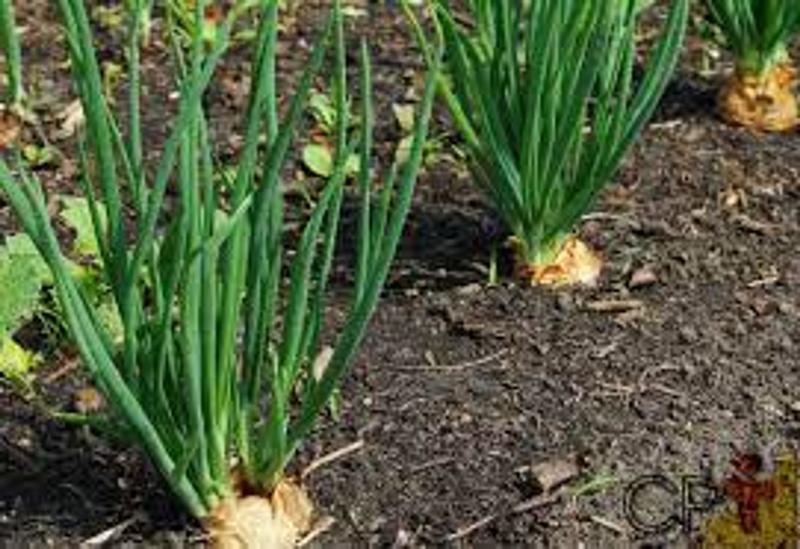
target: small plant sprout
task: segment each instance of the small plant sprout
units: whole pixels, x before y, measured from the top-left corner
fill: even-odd
[[[574,228],[601,190],[613,176],[625,154],[657,106],[676,63],[689,12],[689,0],[673,0],[663,34],[641,76],[635,76],[637,19],[642,7],[634,0],[549,0],[525,3],[478,0],[468,1],[468,17],[456,13],[447,0],[432,0],[432,12],[438,34],[443,42],[450,75],[440,78],[440,91],[468,149],[474,181],[483,189],[510,229],[520,272],[535,285],[591,284],[600,272],[601,260],[573,234]],[[407,11],[428,59],[435,62],[431,42],[407,5]]]
[[[797,72],[789,54],[789,42],[800,30],[800,0],[706,0],[712,21],[718,25],[736,59],[736,69],[723,87],[719,96],[719,111],[727,121],[762,131],[782,132],[794,129],[798,124],[798,105],[795,93]]]
[[[102,78],[86,7],[82,0],[58,0],[76,90],[86,116],[80,139],[81,192],[88,202],[103,271],[122,325],[122,337],[115,342],[102,322],[100,313],[73,277],[53,225],[42,185],[23,164],[0,159],[0,189],[49,269],[73,339],[89,372],[109,403],[112,416],[130,430],[182,505],[205,525],[218,547],[290,547],[312,523],[312,507],[300,484],[286,477],[287,466],[331,400],[357,349],[383,287],[404,226],[422,157],[438,75],[434,60],[418,108],[411,154],[372,200],[371,69],[367,45],[362,45],[359,105],[363,122],[357,132],[348,132],[346,67],[341,7],[337,1],[282,116],[277,115],[276,52],[279,0],[259,0],[259,31],[253,45],[251,92],[243,123],[244,141],[233,176],[220,178],[204,104],[205,93],[230,42],[234,20],[253,0],[236,2],[222,15],[212,37],[194,33],[178,70],[179,97],[175,114],[155,165],[146,165],[144,148],[138,50],[142,41],[144,0],[129,2],[128,101],[124,134],[103,93]],[[329,58],[336,118],[335,167],[295,242],[285,224],[281,176],[312,86]],[[350,304],[338,336],[323,336],[328,282],[337,246],[347,158],[355,151],[361,158],[355,191],[360,205],[355,272]],[[201,28],[209,2],[193,1],[194,28]]]

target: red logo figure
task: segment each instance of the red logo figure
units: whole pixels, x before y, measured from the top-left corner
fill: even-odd
[[[741,527],[744,533],[752,534],[760,531],[759,516],[759,507],[761,502],[774,500],[777,495],[777,488],[774,479],[759,480],[758,475],[762,472],[763,464],[762,458],[756,454],[744,454],[734,458],[731,462],[734,468],[733,474],[724,482],[723,487],[725,494],[736,503]]]

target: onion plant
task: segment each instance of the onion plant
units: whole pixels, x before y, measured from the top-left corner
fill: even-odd
[[[7,103],[18,107],[23,97],[22,61],[19,34],[14,13],[14,8],[12,0],[0,0],[0,46],[5,57],[8,84]]]
[[[464,140],[474,176],[512,232],[522,271],[538,283],[590,282],[598,274],[600,262],[572,234],[574,227],[612,176],[657,105],[676,64],[689,12],[689,0],[673,0],[663,34],[640,78],[635,74],[637,17],[641,10],[636,0],[547,0],[527,3],[468,0],[466,13],[457,13],[448,0],[432,0],[432,10],[449,67],[449,77],[441,79],[441,93]],[[428,59],[433,60],[431,41],[408,9]]]
[[[126,0],[125,6],[128,16],[129,21],[133,21],[133,19],[137,14],[139,18],[137,25],[138,30],[134,35],[140,38],[144,44],[149,44],[152,24],[152,14],[154,6],[154,0],[144,0],[140,2],[139,0]]]
[[[345,54],[341,9],[338,0],[306,65],[283,117],[279,118],[276,82],[277,0],[259,0],[260,20],[252,58],[252,85],[243,123],[244,142],[234,171],[218,169],[204,107],[204,95],[225,52],[239,9],[252,0],[236,3],[219,24],[211,44],[197,32],[181,69],[178,108],[155,166],[145,162],[138,54],[129,51],[129,99],[125,133],[107,104],[85,1],[58,0],[76,90],[85,113],[85,128],[80,137],[81,191],[89,201],[105,278],[113,294],[125,334],[121,344],[114,344],[69,270],[48,212],[43,187],[21,162],[0,161],[0,188],[51,271],[72,335],[85,364],[119,420],[124,421],[187,511],[214,524],[235,521],[236,498],[250,493],[265,499],[283,489],[286,467],[323,412],[356,351],[386,279],[410,205],[435,94],[436,66],[431,69],[417,114],[413,145],[407,162],[393,170],[374,201],[371,195],[372,119],[370,62],[367,45],[361,47],[361,117],[358,136],[348,132]],[[287,242],[281,175],[311,88],[326,59],[331,59],[337,142],[334,173],[320,194],[290,253]],[[348,311],[338,336],[327,342],[322,332],[343,196],[346,160],[354,152],[362,156],[357,189],[361,206],[354,281]],[[132,5],[129,48],[140,48],[142,0]],[[204,18],[205,1],[195,0],[194,15],[198,28]],[[270,509],[255,522],[269,523]],[[247,538],[248,525],[234,533]],[[252,546],[273,546],[256,538]]]
[[[796,126],[798,121],[798,109],[794,90],[796,82],[796,72],[789,54],[790,41],[800,30],[800,0],[706,0],[712,20],[718,25],[736,59],[736,72],[723,89],[720,98],[721,111],[729,120],[760,129],[779,131],[787,130]]]

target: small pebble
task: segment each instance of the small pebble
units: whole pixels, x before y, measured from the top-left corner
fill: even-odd
[[[467,296],[474,295],[480,293],[483,289],[483,285],[476,283],[472,283],[458,288],[457,293],[460,295]]]
[[[637,270],[632,274],[629,282],[629,286],[631,289],[644,287],[653,285],[658,283],[658,277],[652,269],[648,267],[644,267]]]
[[[796,287],[800,286],[800,259],[792,259],[786,269],[783,277],[787,285],[791,287]]]
[[[680,338],[682,342],[686,344],[690,344],[695,343],[699,339],[699,335],[697,331],[694,327],[688,326],[683,326],[680,330]]]
[[[573,297],[568,293],[559,293],[557,297],[557,303],[558,309],[562,311],[567,313],[572,312],[575,308],[575,303]]]

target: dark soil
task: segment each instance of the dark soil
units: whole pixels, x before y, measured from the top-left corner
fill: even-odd
[[[421,546],[446,544],[449,536],[487,517],[497,516],[457,541],[469,546],[613,547],[643,542],[626,521],[623,505],[626,486],[641,475],[663,473],[679,482],[681,475],[724,472],[733,452],[770,447],[795,448],[800,435],[800,136],[757,136],[721,123],[713,114],[715,80],[699,72],[700,42],[693,35],[679,73],[660,111],[583,227],[582,235],[606,256],[604,277],[596,289],[555,292],[516,285],[504,260],[500,286],[486,287],[486,267],[496,222],[457,164],[445,158],[434,162],[422,177],[404,244],[391,283],[343,392],[340,421],[325,421],[297,461],[298,467],[361,439],[365,447],[315,471],[308,482],[315,501],[336,523],[314,542],[322,546]],[[121,524],[112,545],[179,546],[203,542],[201,532],[175,507],[153,471],[136,451],[112,446],[87,430],[53,421],[0,384],[0,546],[72,546]],[[380,113],[405,96],[418,63],[397,10],[375,7],[369,21],[355,25],[369,34],[375,50]],[[55,81],[52,16],[47,9],[28,22],[27,52],[35,77]],[[580,456],[582,475],[550,496],[537,496],[524,467],[573,457]],[[57,354],[39,375],[39,389],[49,403],[69,406],[84,379],[73,372],[58,376],[70,354]],[[284,38],[286,53],[301,49],[316,10],[300,9],[302,17]],[[400,134],[387,114],[378,134],[387,151]],[[650,541],[680,545],[679,528]],[[56,85],[54,104],[63,106],[69,93]],[[645,287],[630,284],[645,272],[656,279]],[[0,228],[10,228],[9,212],[0,203]],[[532,501],[532,509],[514,513],[515,506]],[[218,116],[234,115],[235,101]]]

